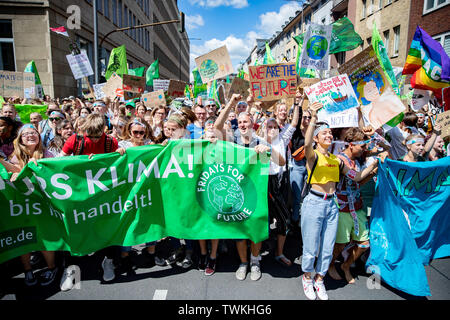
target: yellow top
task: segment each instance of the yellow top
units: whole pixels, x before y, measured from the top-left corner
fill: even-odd
[[[311,180],[311,184],[325,184],[328,182],[339,182],[339,160],[334,154],[330,153],[328,157],[316,150],[314,151],[318,157],[318,161],[314,170],[313,175]],[[308,170],[308,180],[310,175],[310,170]]]

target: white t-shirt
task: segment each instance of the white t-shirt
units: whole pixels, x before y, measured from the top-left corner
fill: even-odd
[[[280,135],[271,143],[272,149],[274,149],[284,157],[286,153],[286,149],[296,129],[297,128],[293,127],[289,124],[280,132]],[[280,166],[272,161],[270,161],[269,174],[272,175],[276,175],[281,173],[285,171],[287,167],[283,166]]]

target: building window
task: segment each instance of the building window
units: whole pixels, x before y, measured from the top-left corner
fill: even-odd
[[[103,13],[103,9],[102,2],[104,0],[96,0],[97,7],[97,11],[100,11],[98,12]]]
[[[395,26],[393,30],[394,30],[394,41],[393,56],[398,56],[399,51],[400,33],[400,26]]]
[[[446,33],[434,36],[433,35],[433,39],[434,39],[440,43],[444,49],[444,50],[450,57],[450,32],[448,32]]]
[[[384,40],[385,49],[388,56],[389,54],[389,30],[387,30],[383,32]]]
[[[118,25],[119,27],[123,27],[122,12],[123,9],[122,4],[122,0],[119,0],[118,3]]]
[[[104,0],[104,13],[105,17],[109,19],[109,0]]]
[[[124,14],[123,27],[127,27],[128,25],[128,9],[126,5],[124,7]],[[129,31],[127,29],[126,33],[129,35]]]
[[[15,65],[14,44],[12,28],[12,20],[0,20],[0,70],[11,71],[16,71]]]
[[[362,0],[362,6],[361,19],[364,19],[366,16],[366,0]]]
[[[450,4],[450,0],[424,0],[424,5],[423,14],[425,14],[431,12],[447,5]]]
[[[379,0],[378,7],[379,10],[381,10],[383,5],[383,0]]]
[[[367,38],[366,42],[367,40],[367,45],[370,46],[371,46],[371,37]]]
[[[112,0],[112,13],[113,23],[116,25],[118,25],[117,18],[117,0]]]
[[[136,42],[137,40],[137,34],[136,29],[132,29],[133,33],[133,38]],[[135,26],[136,24],[136,16],[133,14],[132,26]]]
[[[346,55],[345,56],[345,51],[341,52],[339,52],[335,54],[336,59],[338,64],[341,65],[345,63],[345,59]]]

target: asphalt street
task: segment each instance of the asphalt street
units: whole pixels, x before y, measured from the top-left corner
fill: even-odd
[[[236,280],[235,275],[239,262],[234,242],[230,240],[223,241],[228,250],[224,251],[221,245],[216,273],[211,276],[206,276],[194,266],[186,270],[179,267],[163,266],[143,267],[140,255],[133,256],[133,260],[138,266],[134,275],[118,275],[112,283],[104,283],[101,279],[101,266],[102,257],[95,254],[77,259],[81,272],[81,288],[63,292],[59,288],[60,271],[57,279],[52,285],[45,287],[40,286],[26,287],[24,283],[24,275],[21,271],[20,261],[8,263],[8,272],[2,272],[3,277],[1,282],[0,299],[5,300],[184,300],[228,300],[236,302],[242,300],[307,300],[301,285],[301,249],[299,237],[289,236],[286,245],[286,256],[295,262],[290,268],[279,265],[274,259],[272,242],[268,241],[264,243],[261,265],[263,274],[259,281],[251,281],[249,273],[244,281]],[[359,261],[352,270],[357,282],[350,286],[343,281],[336,281],[327,276],[325,282],[330,301],[331,300],[450,300],[450,258],[433,260],[431,264],[425,267],[432,296],[428,297],[415,297],[397,290],[383,283],[374,285],[369,274],[365,273],[363,263]],[[41,263],[34,267],[37,273],[44,267]],[[136,246],[138,251],[143,246]]]

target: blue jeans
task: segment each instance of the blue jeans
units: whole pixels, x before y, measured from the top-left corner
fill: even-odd
[[[316,273],[325,276],[331,263],[338,225],[339,212],[333,196],[325,200],[320,197],[313,195],[310,192],[304,199],[302,206],[301,224],[302,242],[303,240],[302,272],[314,272],[314,262],[317,255],[318,258],[316,268]]]
[[[299,161],[292,160],[292,166],[290,169],[290,177],[291,187],[293,195],[293,206],[292,221],[296,224],[299,220],[300,216],[300,212],[301,196],[304,184],[304,182],[307,177],[306,162],[306,158]]]

